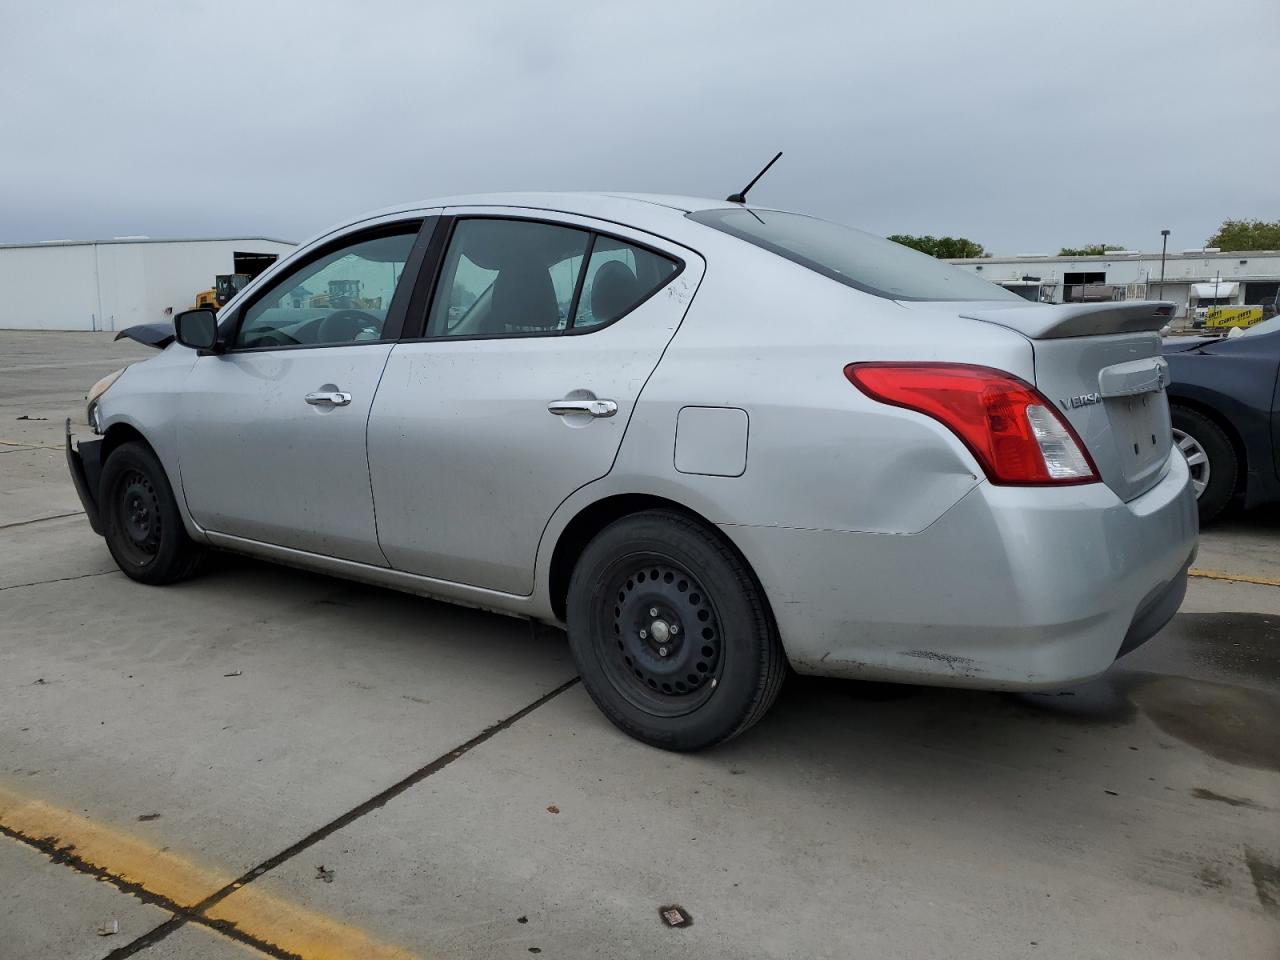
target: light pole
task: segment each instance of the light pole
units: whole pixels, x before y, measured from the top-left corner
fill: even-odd
[[[1160,277],[1159,294],[1157,299],[1161,299],[1163,292],[1163,287],[1165,276],[1165,263],[1167,247],[1167,243],[1170,233],[1170,229],[1161,229],[1162,241],[1161,270]]]

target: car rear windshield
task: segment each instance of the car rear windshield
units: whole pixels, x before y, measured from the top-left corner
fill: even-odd
[[[687,217],[772,252],[824,276],[873,295],[896,300],[961,301],[1022,299],[1000,286],[900,244],[860,231],[816,218],[785,212],[736,207],[710,209],[688,213]]]

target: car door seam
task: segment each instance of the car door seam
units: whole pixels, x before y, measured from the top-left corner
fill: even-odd
[[[366,478],[369,486],[374,525],[375,543],[379,553],[390,569],[394,567],[382,548],[378,519],[378,505],[372,477],[372,469],[369,448],[369,431],[373,411],[377,402],[378,392],[392,355],[400,344],[394,342],[384,356],[383,365],[375,384],[366,416],[363,438],[363,444],[366,468]]]
[[[609,476],[615,467],[631,423],[649,382],[657,371],[684,323],[707,274],[708,264],[705,258],[688,248],[702,261],[702,272],[697,285],[690,296],[671,335],[663,346],[658,358],[646,376],[634,400],[608,468],[603,474],[585,482],[572,490],[558,503],[544,523],[534,555],[534,580],[528,596],[534,596],[538,590],[537,574],[538,562],[543,552],[543,545],[549,526],[564,504],[581,490]]]

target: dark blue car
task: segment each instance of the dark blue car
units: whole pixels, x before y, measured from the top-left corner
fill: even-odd
[[[1187,457],[1197,495],[1201,523],[1210,521],[1236,498],[1245,508],[1280,500],[1280,315],[1227,338],[1173,338],[1165,341],[1163,351],[1170,365],[1171,382],[1168,391],[1175,441]]]

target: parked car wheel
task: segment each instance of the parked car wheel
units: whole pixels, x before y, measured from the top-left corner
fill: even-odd
[[[1218,425],[1202,414],[1186,407],[1174,405],[1171,410],[1174,441],[1187,459],[1196,495],[1200,520],[1203,525],[1218,516],[1227,505],[1235,491],[1238,472],[1236,453],[1229,439]]]
[[[786,671],[786,662],[773,621],[753,575],[731,549],[704,525],[675,512],[649,511],[628,516],[610,525],[593,539],[578,560],[569,585],[567,612],[569,642],[587,691],[606,716],[623,731],[654,746],[675,750],[698,750],[726,740],[754,725],[774,701]]]
[[[191,575],[203,555],[203,550],[187,535],[168,479],[158,459],[145,444],[130,441],[113,450],[104,466],[100,483],[100,506],[105,538],[110,552],[122,571],[134,580],[156,585],[169,583]]]

